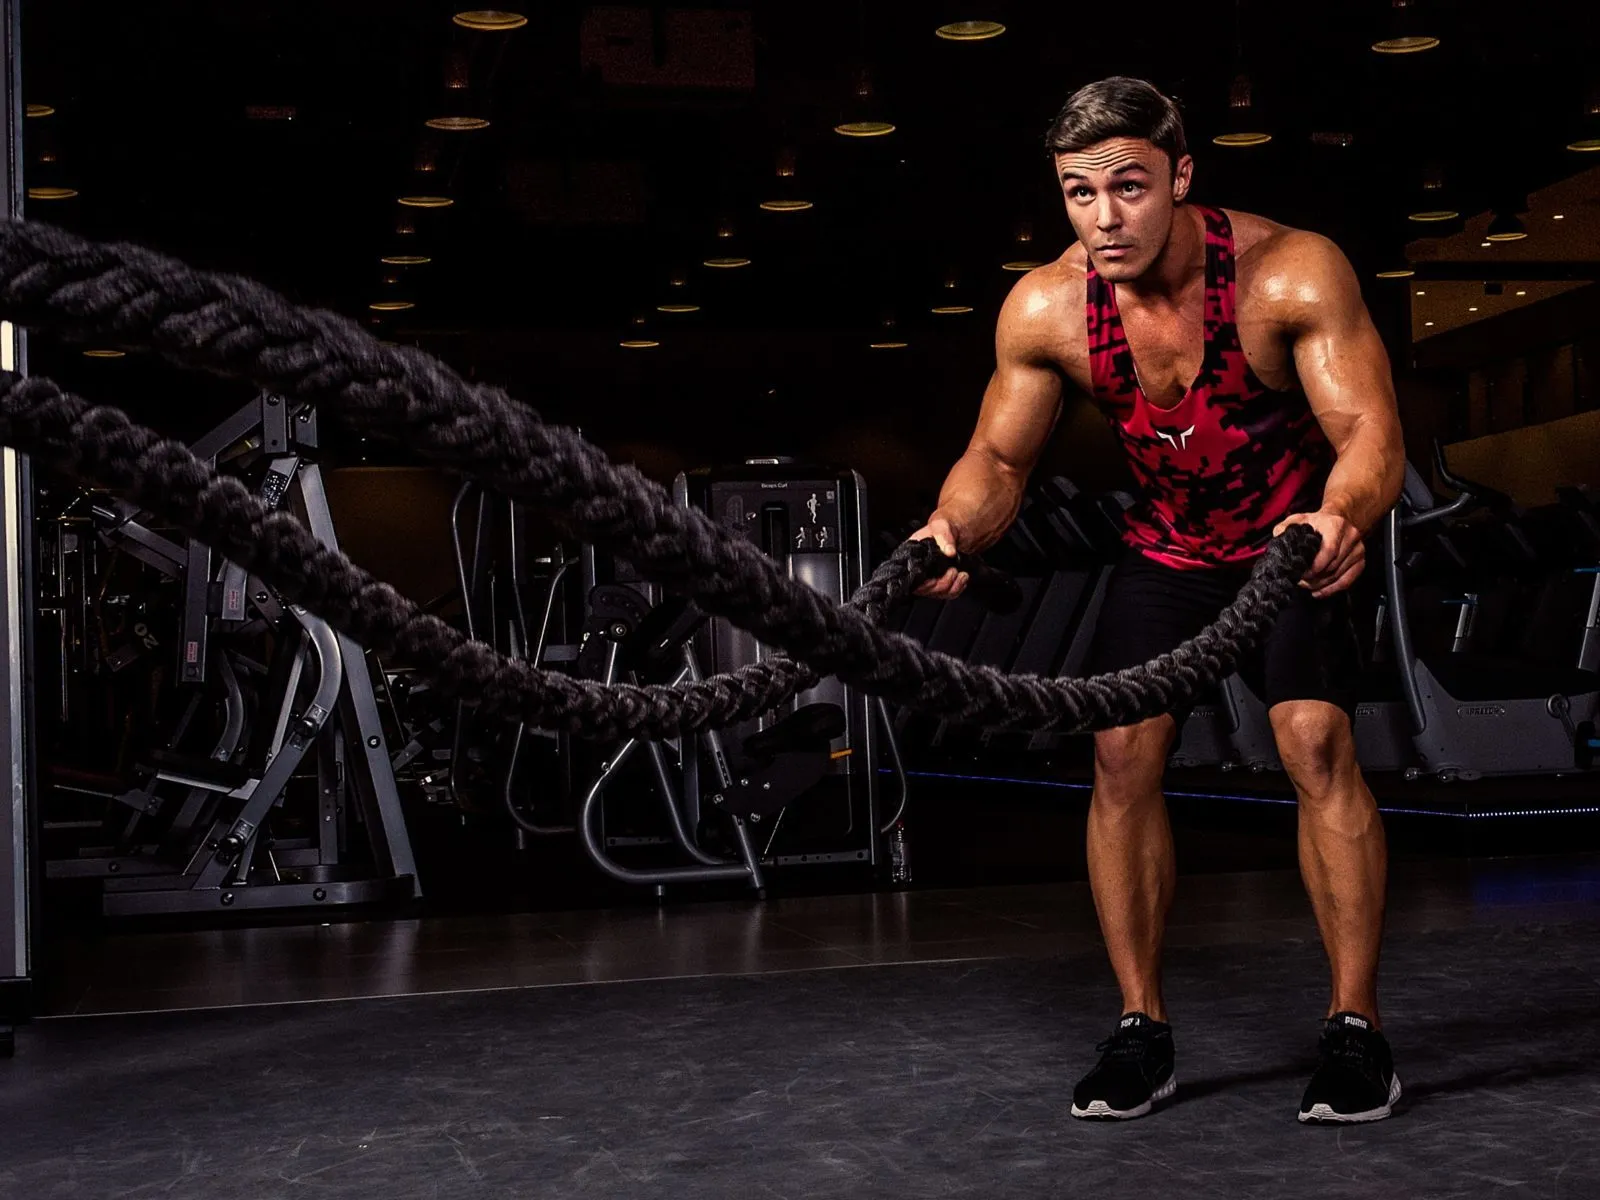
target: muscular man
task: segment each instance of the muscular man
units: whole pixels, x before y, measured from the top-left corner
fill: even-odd
[[[1364,536],[1397,499],[1403,482],[1404,452],[1387,357],[1347,260],[1329,240],[1258,216],[1187,203],[1193,169],[1176,106],[1147,82],[1114,77],[1085,87],[1069,99],[1046,138],[1078,244],[1018,282],[1002,309],[996,335],[997,362],[969,447],[950,473],[925,529],[946,553],[981,550],[997,540],[1019,511],[1026,480],[1057,422],[1065,380],[1095,399],[1121,442],[1140,492],[1098,624],[1090,669],[1097,673],[1139,664],[1195,635],[1234,597],[1270,538],[1290,523],[1307,522],[1322,535],[1322,547],[1296,599],[1240,674],[1268,706],[1277,745],[1299,800],[1299,861],[1331,967],[1331,997],[1320,1043],[1321,1061],[1299,1108],[1300,1121],[1362,1122],[1387,1117],[1400,1090],[1379,1018],[1376,985],[1384,901],[1387,850],[1379,815],[1355,759],[1351,720],[1356,647],[1344,593],[1364,568]],[[1174,1092],[1174,1050],[1162,989],[1161,949],[1176,867],[1161,781],[1182,713],[1097,734],[1087,845],[1091,887],[1122,1000],[1122,1014],[1098,1064],[1074,1090],[1074,1117],[1140,1117]],[[952,598],[967,584],[954,570],[923,586],[924,594]]]

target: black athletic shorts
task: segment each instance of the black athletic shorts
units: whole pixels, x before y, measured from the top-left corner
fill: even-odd
[[[1178,646],[1205,628],[1236,596],[1251,574],[1249,566],[1186,570],[1165,566],[1130,548],[1113,569],[1094,634],[1085,673],[1097,674],[1139,665]],[[1241,662],[1238,673],[1268,708],[1290,700],[1321,700],[1335,705],[1353,716],[1360,668],[1359,647],[1350,612],[1348,592],[1314,600],[1307,589],[1297,589],[1294,599],[1280,613],[1264,645]],[[1186,710],[1174,714],[1181,726]]]

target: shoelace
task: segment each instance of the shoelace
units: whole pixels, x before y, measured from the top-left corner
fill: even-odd
[[[1151,1039],[1146,1035],[1119,1031],[1096,1045],[1096,1052],[1116,1060],[1138,1060],[1142,1058]]]
[[[1344,1030],[1324,1034],[1321,1049],[1324,1058],[1335,1061],[1371,1079],[1377,1076],[1377,1057],[1369,1039]]]

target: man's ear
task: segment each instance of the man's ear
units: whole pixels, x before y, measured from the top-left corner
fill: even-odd
[[[1179,159],[1174,168],[1173,185],[1173,199],[1175,203],[1180,203],[1186,198],[1192,182],[1193,160],[1191,156],[1185,155]]]

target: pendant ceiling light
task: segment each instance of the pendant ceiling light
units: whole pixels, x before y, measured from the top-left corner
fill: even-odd
[[[786,147],[778,153],[774,182],[770,187],[768,197],[760,202],[760,209],[772,212],[792,212],[805,211],[815,207],[812,200],[800,194],[796,180],[796,153],[793,148]]]
[[[852,138],[866,138],[884,136],[895,132],[896,124],[888,119],[886,111],[879,97],[869,68],[861,67],[856,70],[850,93],[842,118],[834,127],[835,133]]]
[[[456,13],[451,20],[459,26],[479,32],[504,32],[524,27],[528,24],[528,18],[520,13],[498,10],[470,10]]]
[[[983,19],[968,19],[948,22],[937,27],[935,31],[937,38],[955,42],[968,42],[989,40],[1002,36],[1006,31],[1006,25],[996,21]]]
[[[1441,43],[1415,0],[1391,0],[1386,27],[1382,36],[1372,43],[1371,49],[1379,54],[1394,55],[1413,54],[1437,48]]]

